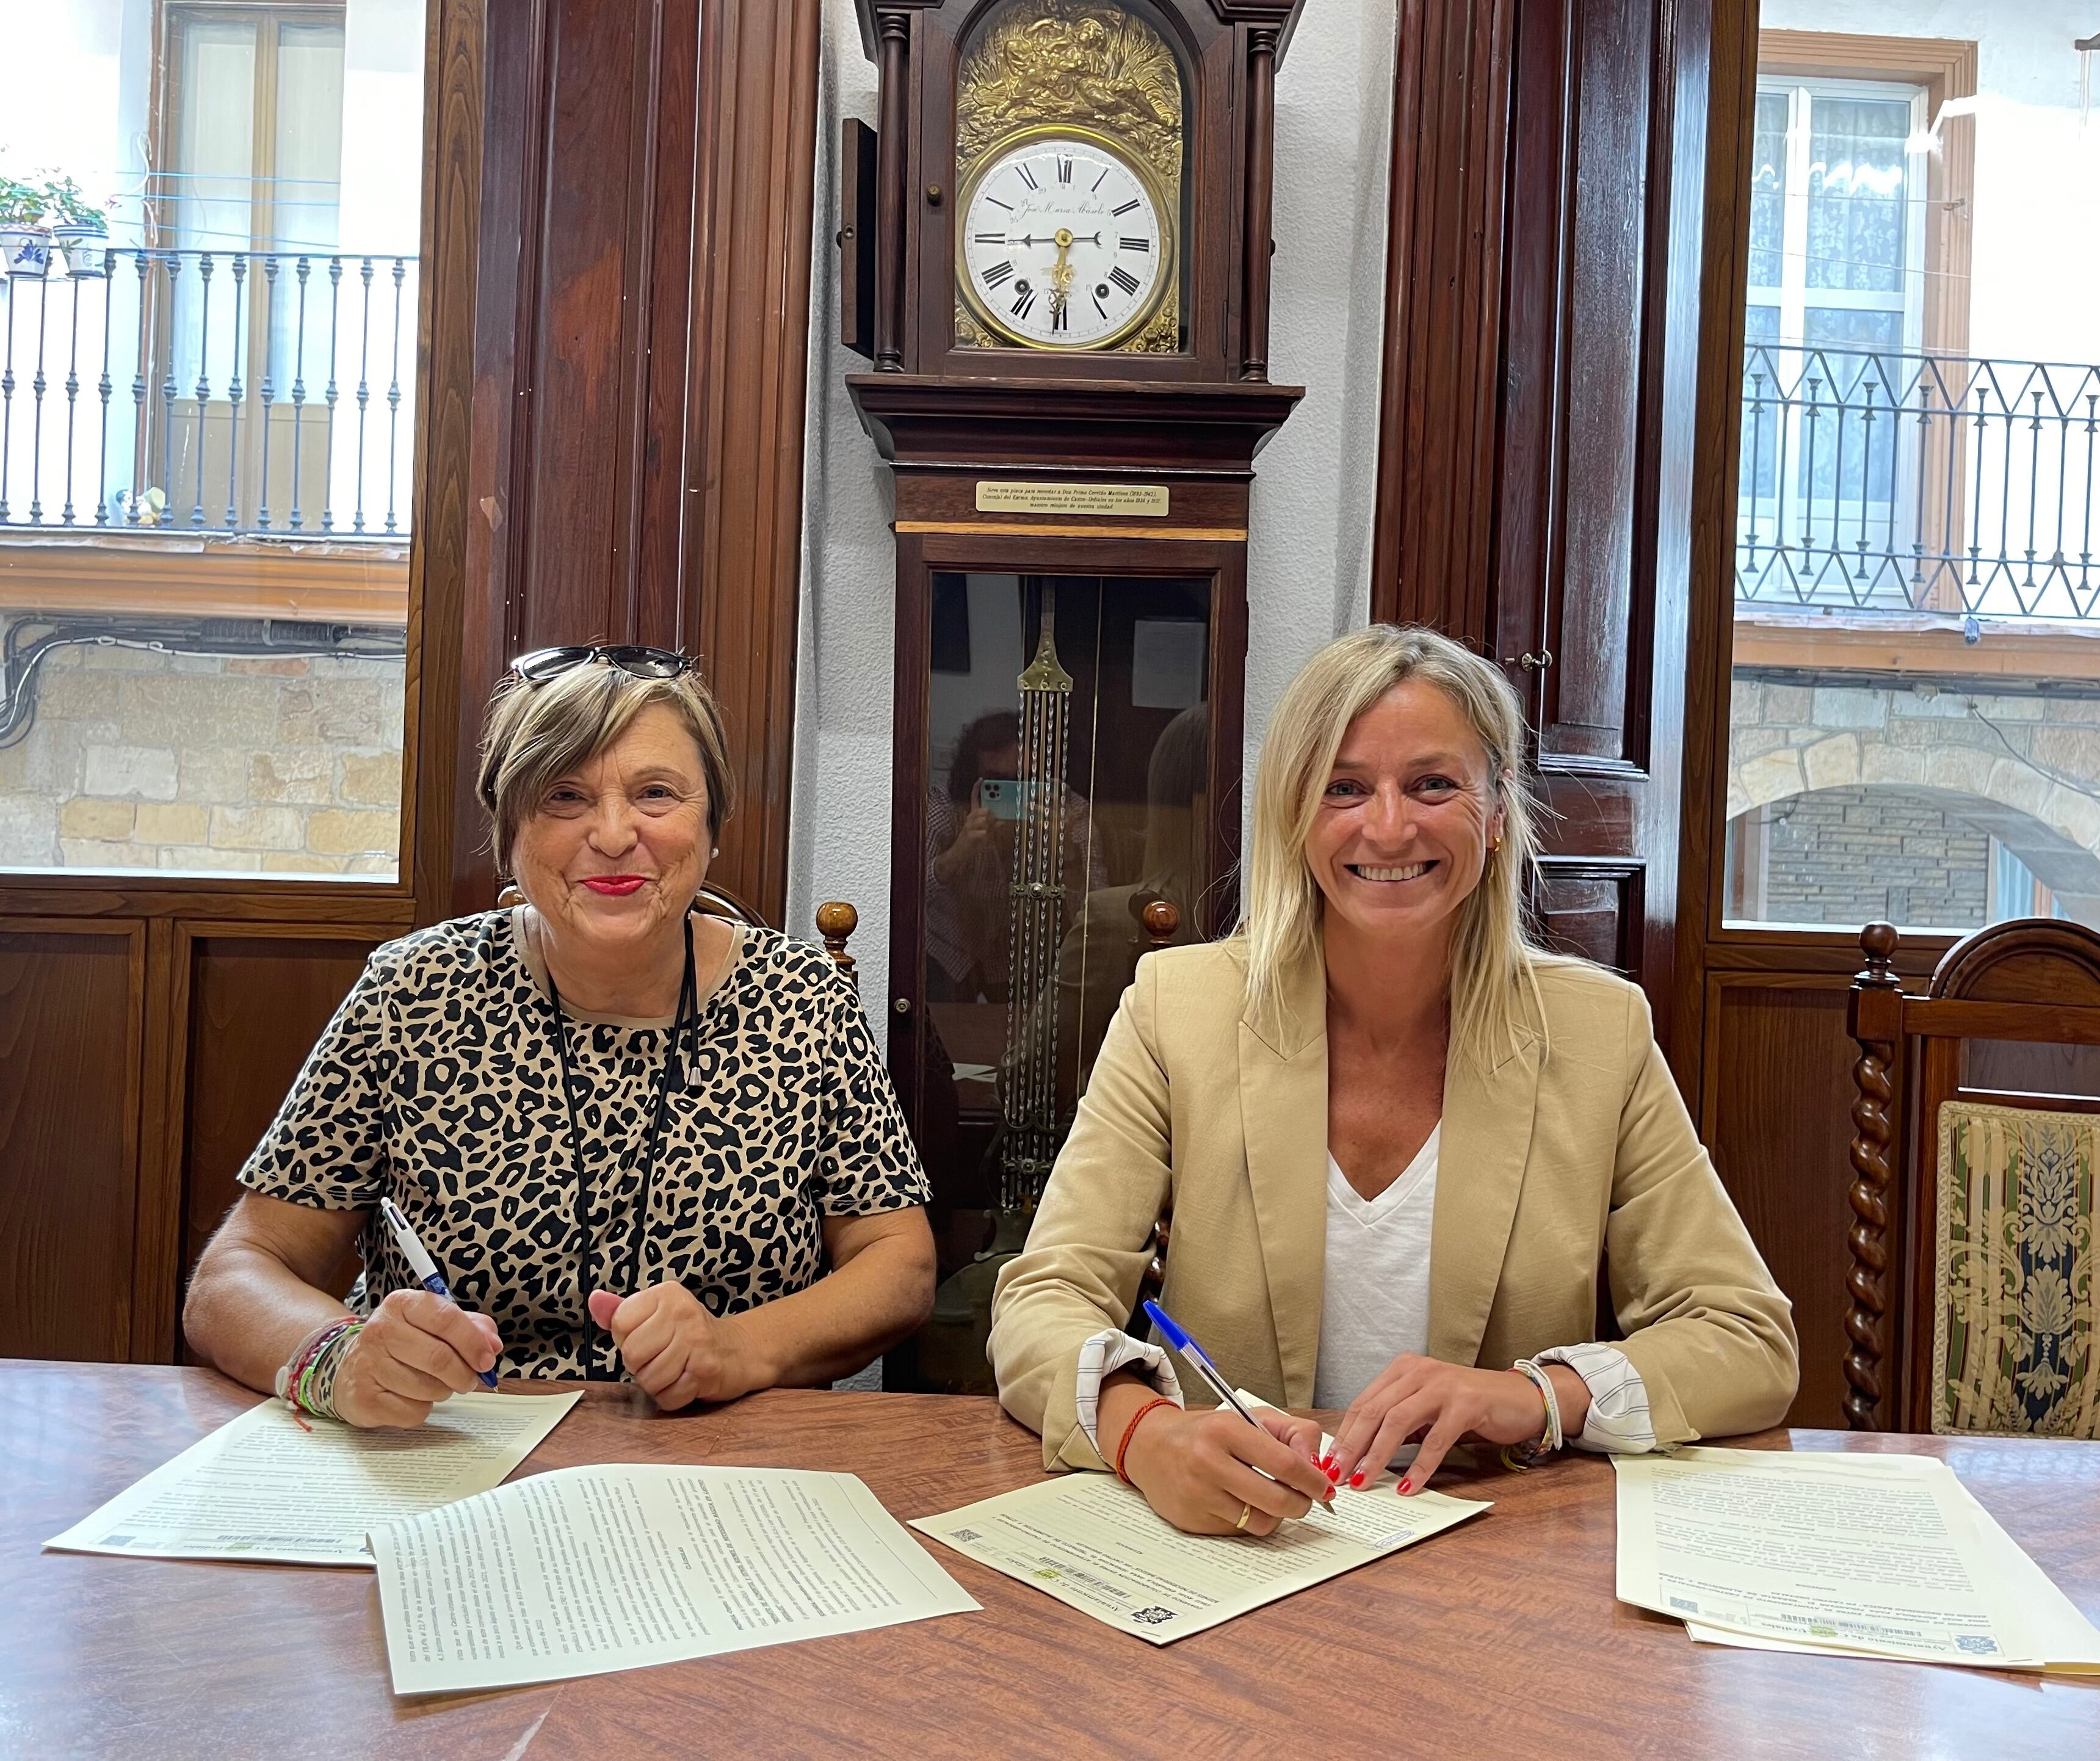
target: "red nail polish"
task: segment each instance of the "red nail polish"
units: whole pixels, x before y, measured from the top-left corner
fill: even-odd
[[[1364,1474],[1361,1469],[1350,1476],[1349,1485],[1353,1488],[1359,1488],[1364,1484]]]
[[[1399,1484],[1397,1490],[1399,1494],[1404,1496],[1409,1494],[1411,1490],[1411,1481],[1403,1479]]]
[[[1330,1481],[1339,1480],[1339,1467],[1330,1458],[1323,1465],[1326,1472]]]

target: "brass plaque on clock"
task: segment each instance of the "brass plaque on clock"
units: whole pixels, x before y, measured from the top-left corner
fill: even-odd
[[[1164,484],[1145,484],[982,481],[976,485],[975,504],[977,511],[1163,518],[1169,511],[1169,488]]]

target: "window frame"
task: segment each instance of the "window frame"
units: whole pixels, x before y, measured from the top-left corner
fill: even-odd
[[[1979,45],[1971,40],[1760,29],[1749,114],[1744,118],[1741,264],[1734,287],[1733,370],[1740,392],[1748,299],[1749,135],[1754,124],[1754,92],[1767,81],[1875,80],[1923,87],[1928,121],[1940,117],[1940,149],[1926,165],[1926,294],[1920,343],[1923,351],[1965,357],[1968,350],[1975,119],[1969,115],[1939,117],[1947,100],[1977,95]],[[1732,531],[1740,505],[1740,461],[1732,459],[1728,495],[1732,535],[1722,585],[1727,639],[1716,643],[1710,819],[1704,863],[1706,967],[1762,969],[1801,960],[1847,972],[1858,964],[1860,926],[1758,923],[1725,916],[1730,887],[1727,798],[1732,734],[1729,710],[1734,670],[1740,664],[1800,668],[1812,638],[1800,629],[1740,623],[1736,616]],[[1953,667],[1963,651],[1960,630],[1859,633],[1846,647],[1890,647],[1913,668],[1930,671],[1935,660]],[[1904,959],[1926,972],[1961,932],[1905,928]],[[1958,452],[1952,517],[1957,528],[1963,522]],[[1928,481],[1946,480],[1943,456],[1927,454]],[[1743,421],[1740,395],[1732,407],[1739,433]],[[1924,610],[1961,609],[1929,598]]]

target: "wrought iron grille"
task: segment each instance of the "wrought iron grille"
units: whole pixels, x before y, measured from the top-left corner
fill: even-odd
[[[1738,604],[2080,620],[2093,616],[2100,594],[2095,499],[2100,490],[2100,366],[1759,343],[1745,349],[1736,566]]]
[[[68,272],[0,279],[0,530],[121,532],[143,534],[249,533],[402,542],[408,533],[417,258],[402,256],[102,248]]]

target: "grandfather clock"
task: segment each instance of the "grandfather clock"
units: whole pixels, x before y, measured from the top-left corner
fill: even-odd
[[[896,625],[889,1065],[933,1182],[942,1278],[933,1322],[887,1361],[886,1385],[964,1390],[990,1386],[983,1347],[996,1268],[1019,1245],[1118,1001],[1144,951],[1229,928],[1239,838],[1249,496],[1254,457],[1303,393],[1267,381],[1273,81],[1301,0],[859,0],[863,43],[880,77],[872,209],[871,370],[847,377],[856,410],[895,477]]]

